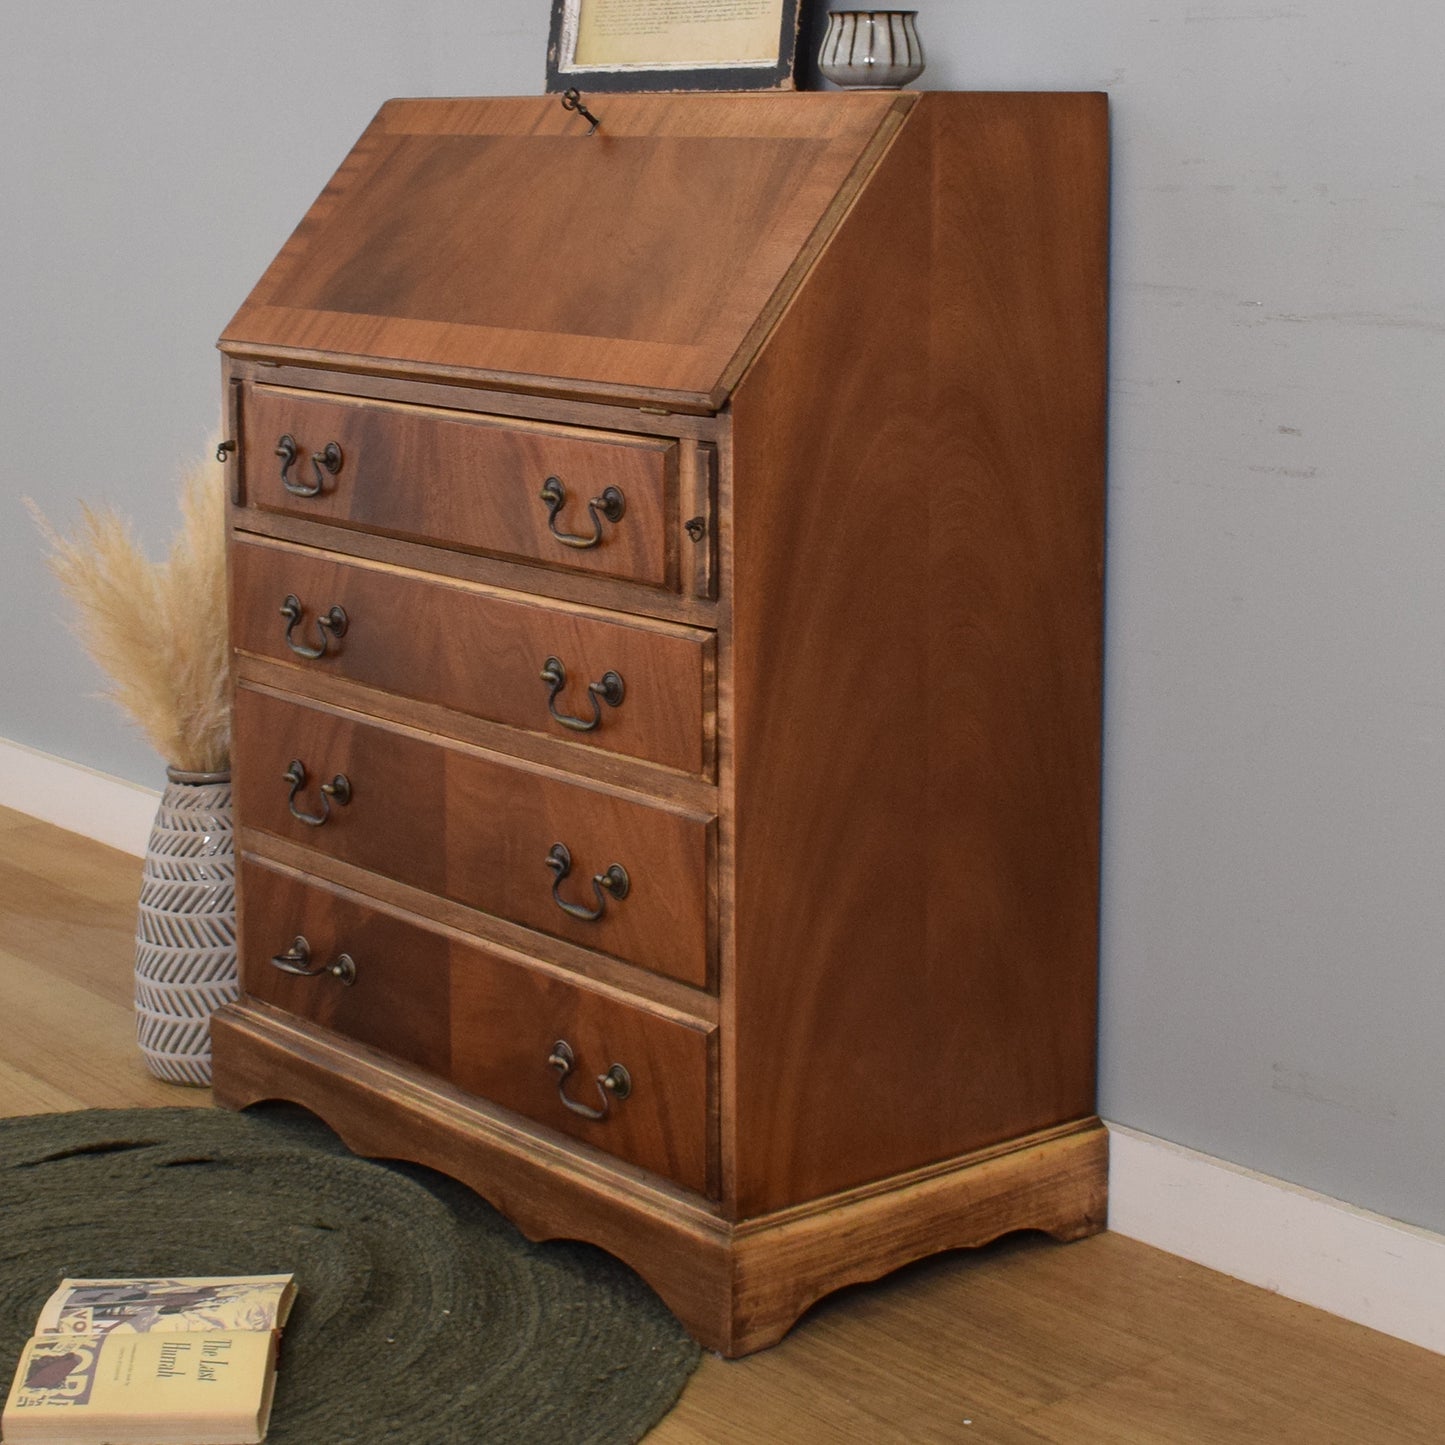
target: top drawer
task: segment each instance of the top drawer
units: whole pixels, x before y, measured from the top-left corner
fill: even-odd
[[[662,587],[674,585],[677,443],[673,440],[473,416],[467,413],[259,386],[246,389],[245,499],[252,507],[349,526],[360,530]]]

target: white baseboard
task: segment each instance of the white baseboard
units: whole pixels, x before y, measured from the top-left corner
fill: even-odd
[[[143,857],[161,793],[6,739],[0,739],[0,804],[137,856]]]
[[[1445,1352],[1445,1237],[1373,1214],[1328,1197],[1110,1123],[1109,1228],[1114,1231],[1244,1281],[1440,1353]]]
[[[1109,1227],[1119,1233],[1239,1279],[1441,1353],[1445,1351],[1445,1238],[1110,1122]],[[142,857],[160,793],[0,738],[0,804]]]

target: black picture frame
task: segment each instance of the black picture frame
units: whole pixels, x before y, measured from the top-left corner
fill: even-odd
[[[576,89],[584,95],[588,92],[790,90],[797,88],[800,12],[808,0],[783,0],[776,57],[764,63],[720,64],[701,66],[578,66],[574,60],[580,8],[589,0],[553,0],[546,70],[546,88],[549,93]]]

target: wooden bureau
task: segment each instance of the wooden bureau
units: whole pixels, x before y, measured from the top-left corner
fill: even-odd
[[[1108,126],[1102,95],[856,93],[597,96],[597,133],[555,98],[394,101],[384,107],[223,335],[243,998],[213,1022],[215,1095],[232,1108],[275,1097],[307,1105],[362,1154],[416,1160],[467,1181],[533,1236],[587,1239],[632,1264],[705,1345],[736,1355],[771,1344],[820,1295],[930,1253],[1033,1227],[1069,1239],[1104,1226],[1106,1141],[1095,1112]]]

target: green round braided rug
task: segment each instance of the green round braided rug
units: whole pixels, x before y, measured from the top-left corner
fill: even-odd
[[[269,1106],[243,1114],[192,1108],[77,1112],[0,1120],[0,1370],[5,1390],[41,1306],[60,1278],[295,1273],[299,1292],[283,1341],[269,1445],[417,1445],[635,1442],[671,1408],[700,1355],[697,1347],[638,1276],[599,1250],[573,1243],[531,1244],[472,1191],[428,1170],[355,1158],[316,1118],[289,1106]]]

